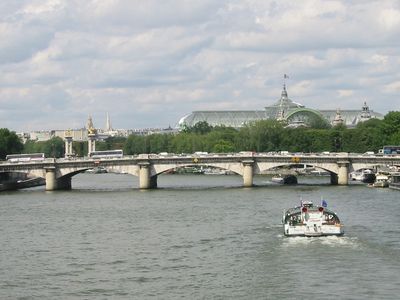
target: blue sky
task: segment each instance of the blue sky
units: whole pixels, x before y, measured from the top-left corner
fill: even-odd
[[[400,109],[400,0],[348,0],[344,1],[314,0],[291,1],[247,0],[55,0],[5,0],[0,2],[0,126],[19,131],[79,128],[85,126],[88,115],[92,115],[95,127],[104,127],[108,111],[114,128],[137,128],[174,126],[181,117],[195,110],[257,110],[276,102],[280,95],[284,74],[288,74],[287,85],[289,98],[310,108],[331,109],[360,109],[365,100],[373,111],[384,113]]]

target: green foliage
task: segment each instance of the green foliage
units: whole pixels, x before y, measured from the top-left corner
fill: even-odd
[[[186,133],[184,132],[177,135],[173,137],[171,152],[182,153],[193,153],[199,151],[207,151],[206,147],[205,146],[205,139],[203,135],[192,133]]]
[[[326,119],[325,119],[321,117],[319,118],[313,118],[310,120],[310,124],[309,124],[311,128],[316,129],[327,129],[331,128],[331,126]]]
[[[283,124],[275,120],[261,120],[248,124],[238,131],[243,131],[239,135],[248,142],[241,145],[245,149],[241,149],[238,151],[244,151],[246,150],[260,152],[276,151],[280,149],[282,142],[282,138],[284,130]]]
[[[54,137],[47,141],[42,141],[38,142],[34,141],[27,141],[24,146],[23,151],[23,153],[44,153],[46,158],[47,157],[53,157],[57,158],[64,157],[65,152],[64,147],[64,142],[62,138],[58,137]]]
[[[216,143],[215,143],[213,147],[211,152],[218,153],[225,153],[234,152],[235,150],[235,148],[232,142],[224,140],[220,140]]]
[[[146,136],[130,135],[127,139],[125,145],[123,149],[125,154],[130,155],[144,153],[149,153],[147,145]]]
[[[73,152],[78,157],[83,157],[87,155],[88,151],[88,144],[87,142],[73,141],[73,146],[72,144]]]
[[[382,122],[381,128],[382,132],[385,137],[385,144],[396,145],[398,145],[400,141],[399,139],[400,133],[400,112],[394,112],[392,111],[385,115],[384,119]]]
[[[204,134],[209,133],[212,129],[213,127],[209,125],[206,121],[202,121],[198,122],[193,126],[192,127],[184,126],[183,131],[184,132],[189,133]]]
[[[43,147],[43,151],[40,152],[44,152],[46,157],[53,157],[57,158],[64,157],[65,153],[64,146],[64,142],[62,138],[58,137],[55,137],[45,142]]]
[[[23,149],[23,145],[22,143],[16,134],[16,133],[5,128],[0,128],[0,157],[1,159],[5,159],[6,155],[9,154],[20,154]]]

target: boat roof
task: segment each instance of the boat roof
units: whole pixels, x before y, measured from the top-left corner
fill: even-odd
[[[285,211],[285,215],[289,215],[299,213],[301,213],[301,210],[303,206],[295,206],[297,207],[290,208]],[[324,208],[324,212],[325,212],[336,215],[337,214],[333,211],[325,207]],[[313,210],[318,210],[319,207],[323,207],[321,206],[307,206],[307,207],[312,209]]]

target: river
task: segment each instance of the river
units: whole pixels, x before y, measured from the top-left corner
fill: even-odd
[[[155,190],[138,190],[138,179],[128,175],[106,174],[81,174],[74,177],[72,182],[73,190],[47,192],[41,187],[0,194],[0,299],[398,299],[400,291],[400,193],[394,190],[369,188],[362,184],[352,184],[348,186],[331,186],[327,177],[301,177],[297,186],[283,186],[271,184],[268,177],[255,177],[256,188],[241,188],[242,178],[237,176],[171,175],[160,176],[158,180],[159,188]],[[299,204],[300,199],[319,202],[323,197],[330,208],[337,212],[345,226],[344,237],[296,238],[283,236],[281,221],[283,209]]]

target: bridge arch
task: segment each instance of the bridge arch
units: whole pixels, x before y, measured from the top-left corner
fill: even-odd
[[[266,171],[270,171],[275,169],[286,168],[284,167],[289,167],[289,169],[294,168],[300,169],[301,168],[305,165],[323,170],[332,174],[336,174],[337,170],[331,170],[325,166],[323,167],[317,165],[319,164],[311,164],[309,163],[305,164],[293,163],[289,163],[287,164],[283,164],[277,165],[273,167],[268,169],[260,170],[260,173],[262,173]]]
[[[195,163],[191,162],[193,163],[186,163],[171,165],[159,165],[153,166],[151,173],[151,176],[156,176],[177,168],[194,167],[211,167],[229,171],[238,175],[243,175],[243,170],[240,166],[235,164],[217,163],[206,162],[202,163]]]
[[[298,163],[290,162],[275,162],[270,163],[258,163],[259,167],[260,173],[278,168],[282,168],[290,166],[301,165],[306,164],[306,165],[318,168],[328,172],[332,174],[338,174],[339,170],[337,164],[335,163],[329,164],[325,164],[310,162],[303,163],[299,162]]]

